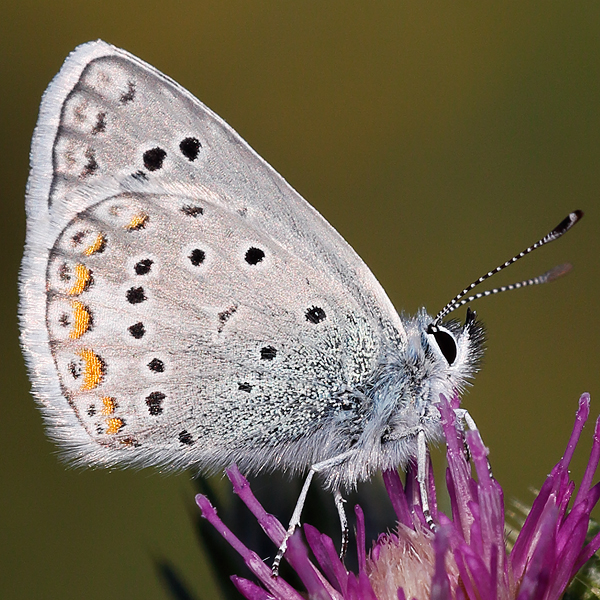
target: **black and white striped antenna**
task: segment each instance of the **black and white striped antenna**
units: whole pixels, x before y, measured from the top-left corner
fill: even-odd
[[[464,297],[478,285],[535,250],[561,237],[582,218],[584,213],[580,210],[572,212],[557,226],[544,237],[509,260],[479,278],[464,289],[447,304],[436,316],[432,325],[437,326],[443,318],[455,310],[464,305],[480,298],[528,286],[546,283],[554,280],[569,272],[572,268],[570,264],[565,264],[555,267],[542,275],[516,283],[477,293],[466,298]]]

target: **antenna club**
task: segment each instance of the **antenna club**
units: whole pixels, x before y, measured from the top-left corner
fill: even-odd
[[[571,271],[573,267],[570,263],[565,263],[557,266],[547,272],[541,277],[544,278],[544,282],[550,282],[555,280],[565,275]]]
[[[568,215],[552,232],[551,235],[555,235],[559,236],[562,235],[577,223],[584,215],[583,211],[579,210],[575,210]]]

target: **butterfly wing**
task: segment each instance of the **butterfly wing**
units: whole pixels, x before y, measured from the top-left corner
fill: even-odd
[[[45,93],[33,142],[27,197],[27,240],[21,275],[21,307],[22,341],[36,392],[53,437],[80,463],[221,467],[233,461],[250,468],[303,467],[345,450],[352,441],[352,424],[343,418],[347,390],[359,390],[381,361],[389,343],[404,344],[405,334],[399,317],[374,276],[342,237],[224,122],[178,84],[130,54],[98,40],[75,49]]]

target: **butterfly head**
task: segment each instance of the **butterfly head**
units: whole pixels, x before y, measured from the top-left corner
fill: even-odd
[[[485,347],[485,331],[482,323],[477,318],[476,312],[468,308],[464,324],[455,319],[449,320],[442,323],[437,323],[428,319],[420,319],[421,331],[421,340],[430,369],[435,372],[445,393],[462,392],[470,381],[479,370]],[[435,402],[438,398],[431,398]]]

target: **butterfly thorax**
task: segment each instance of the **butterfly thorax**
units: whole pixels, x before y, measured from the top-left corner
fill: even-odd
[[[362,389],[345,392],[345,400],[351,408],[344,417],[339,419],[344,438],[353,440],[348,449],[354,450],[349,459],[326,475],[327,485],[352,487],[359,481],[368,479],[377,471],[405,466],[416,454],[416,436],[418,431],[424,431],[427,441],[433,442],[441,440],[442,430],[437,406],[441,394],[450,399],[461,394],[470,383],[479,368],[484,349],[485,336],[482,324],[473,317],[462,324],[455,320],[443,323],[441,335],[435,336],[427,332],[432,319],[423,309],[414,317],[402,317],[408,339],[404,346],[387,347],[376,370],[372,373]],[[455,355],[445,344],[454,344]]]

